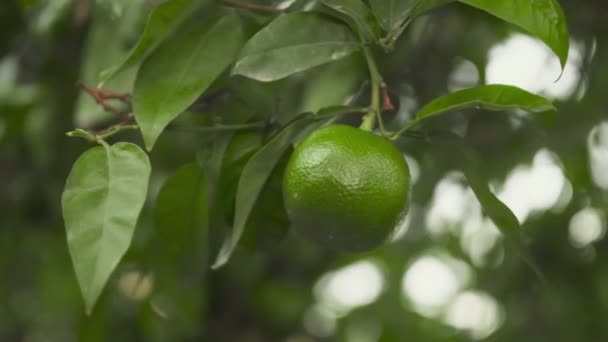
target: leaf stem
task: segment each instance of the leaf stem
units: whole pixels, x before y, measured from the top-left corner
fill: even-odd
[[[380,44],[384,49],[384,50],[388,52],[393,50],[397,40],[402,34],[409,24],[412,18],[409,18],[402,23],[402,24],[388,32],[388,33],[385,37],[380,39]]]
[[[119,124],[111,127],[105,130],[99,132],[95,132],[82,129],[77,129],[73,131],[67,132],[66,135],[72,137],[77,137],[82,138],[88,141],[96,143],[102,143],[106,139],[114,135],[124,131],[131,130],[136,130],[140,127],[134,124]]]
[[[417,124],[418,124],[419,121],[415,119],[412,119],[412,120],[402,127],[400,130],[395,132],[390,135],[389,139],[392,140],[396,140],[401,136],[405,134],[409,129]]]

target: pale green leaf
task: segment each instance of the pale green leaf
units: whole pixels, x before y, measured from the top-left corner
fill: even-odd
[[[261,81],[274,81],[311,68],[323,64],[343,58],[360,49],[360,44],[352,31],[346,26],[322,14],[307,12],[298,12],[280,16],[261,30],[247,42],[236,62],[233,73],[243,75]]]
[[[119,62],[127,51],[125,45],[130,41],[137,30],[137,23],[142,14],[142,7],[139,2],[125,4],[122,15],[118,18],[113,17],[108,11],[99,10],[93,12],[92,22],[89,28],[80,69],[79,80],[88,85],[94,86],[100,82],[99,73],[109,64]],[[107,112],[86,92],[80,91],[75,106],[74,121],[75,127],[92,127],[112,119],[113,115]],[[135,77],[135,70],[131,69],[106,82],[104,87],[113,91],[127,93],[132,90]]]
[[[120,72],[138,63],[148,55],[184,22],[200,2],[197,0],[169,0],[155,7],[150,13],[144,30],[136,44],[122,61],[114,66],[101,72],[100,81],[104,82],[110,79]]]
[[[209,28],[206,26],[186,32],[175,38],[162,44],[143,64],[136,79],[133,96],[133,106],[134,114],[142,132],[146,148],[150,150],[166,126],[182,112],[188,108],[232,62],[242,45],[243,33],[239,17],[235,14],[229,14],[221,18]]]
[[[513,109],[521,109],[532,112],[542,112],[556,109],[551,102],[545,98],[528,92],[522,89],[516,87],[504,85],[485,85],[480,87],[469,88],[458,91],[436,98],[419,110],[414,121],[409,126],[416,124],[425,119],[439,115],[451,111],[466,109],[484,109],[498,111]]]
[[[86,304],[86,309],[89,314],[100,295],[110,276],[129,247],[139,215],[146,198],[151,167],[148,157],[138,146],[130,143],[120,143],[110,146],[104,143],[102,147],[96,147],[87,151],[76,161],[67,180],[62,199],[63,214],[67,235],[68,246],[80,288]]]

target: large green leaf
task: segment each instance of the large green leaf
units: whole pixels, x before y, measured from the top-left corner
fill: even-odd
[[[539,38],[549,46],[559,58],[563,69],[567,61],[569,46],[569,35],[565,16],[562,9],[556,0],[457,0],[459,1],[487,12],[505,21],[513,24],[523,29],[533,35]]]
[[[240,177],[237,188],[234,223],[232,230],[225,240],[214,264],[212,268],[218,268],[224,265],[229,259],[243,234],[245,226],[258,197],[276,165],[285,151],[289,148],[294,141],[312,131],[320,125],[322,121],[316,121],[314,115],[308,113],[302,115],[295,119],[283,129],[256,153],[250,159],[245,166]]]
[[[121,62],[110,68],[103,71],[100,76],[101,82],[105,82],[120,72],[130,67],[139,62],[148,55],[184,22],[184,21],[201,2],[197,0],[170,0],[159,5],[152,10],[148,18],[145,28],[138,41],[125,58]]]
[[[359,49],[360,45],[355,35],[347,26],[337,22],[328,17],[321,14],[309,12],[297,12],[278,17],[248,41],[237,60],[233,72],[242,75],[261,81],[270,81],[277,80],[322,64],[337,60],[349,55]]]
[[[136,145],[129,143],[120,143],[110,146],[104,143],[103,146],[93,148],[87,151],[76,161],[66,183],[62,198],[62,205],[69,249],[83,297],[86,305],[86,310],[90,313],[111,274],[129,247],[139,215],[146,198],[151,167],[147,155]]]
[[[413,122],[407,126],[412,126],[425,119],[439,115],[447,112],[471,108],[492,110],[497,111],[512,109],[523,109],[532,112],[541,112],[555,109],[552,103],[545,98],[528,92],[522,89],[516,87],[504,85],[485,85],[477,87],[465,89],[448,94],[435,99],[419,110]]]
[[[155,209],[155,219],[156,227],[170,256],[179,256],[185,251],[192,252],[198,250],[206,250],[205,246],[192,245],[204,242],[207,235],[208,221],[208,189],[203,171],[195,162],[185,165],[168,178],[157,198]],[[188,257],[193,257],[189,253]],[[207,260],[199,260],[203,262]]]
[[[415,1],[416,0],[370,0],[370,5],[383,28],[388,32],[398,28],[406,20]]]
[[[243,33],[239,17],[235,13],[224,16],[209,28],[206,26],[186,32],[172,40],[165,42],[143,63],[136,80],[133,97],[133,106],[134,114],[142,132],[146,147],[150,150],[161,133],[168,124],[191,105],[232,62],[242,45],[243,39]]]
[[[323,4],[331,8],[346,17],[346,21],[368,42],[373,42],[378,38],[377,25],[374,17],[368,6],[360,0],[322,0]]]

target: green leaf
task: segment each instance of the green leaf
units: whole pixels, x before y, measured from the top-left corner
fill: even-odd
[[[148,156],[136,145],[129,143],[118,143],[112,146],[103,143],[103,146],[93,148],[87,151],[76,161],[68,178],[62,197],[62,205],[69,249],[77,277],[86,306],[86,311],[90,313],[111,274],[129,247],[140,212],[145,202],[151,168]]]
[[[119,62],[127,51],[125,45],[129,43],[136,31],[138,19],[142,16],[142,5],[137,2],[128,2],[122,15],[118,19],[112,16],[107,11],[99,10],[94,11],[87,37],[81,65],[79,79],[87,85],[94,85],[99,83],[99,73],[110,63]],[[80,91],[75,105],[74,116],[74,125],[78,127],[92,127],[106,123],[114,118],[112,114],[107,112],[86,92]],[[113,91],[126,93],[131,92],[135,78],[135,69],[131,69],[106,82],[104,87]],[[121,110],[128,108],[116,107]]]
[[[285,151],[290,147],[293,142],[307,134],[319,126],[323,121],[316,121],[314,115],[308,113],[302,115],[295,119],[283,129],[256,153],[252,157],[245,166],[241,175],[237,188],[235,214],[233,228],[228,237],[227,236],[214,264],[212,268],[216,269],[224,265],[229,259],[243,234],[246,223],[263,188],[276,165]]]
[[[134,65],[142,60],[158,47],[170,35],[182,24],[199,4],[198,0],[169,0],[159,5],[152,10],[147,20],[145,28],[138,41],[125,58],[121,62],[114,66],[101,72],[101,83],[110,79],[120,72]]]
[[[562,9],[556,0],[494,0],[490,1],[486,0],[458,0],[461,2],[489,13],[505,21],[513,24],[539,38],[549,46],[559,58],[563,70],[567,60],[569,48],[569,35],[565,16]]]
[[[191,105],[232,62],[242,45],[243,33],[239,17],[235,14],[229,14],[221,18],[208,29],[204,27],[185,32],[181,35],[164,43],[143,63],[136,80],[133,97],[133,108],[135,117],[141,129],[147,150],[151,150],[159,136],[168,124]]]
[[[360,54],[354,54],[340,61],[321,67],[315,78],[311,77],[304,91],[300,90],[298,94],[301,100],[298,112],[316,112],[323,108],[340,103],[346,103],[347,99],[358,91],[362,83],[368,76],[365,61]]]
[[[465,89],[448,94],[435,99],[419,110],[415,119],[407,126],[412,126],[425,119],[436,116],[451,111],[466,109],[471,108],[499,111],[518,108],[533,112],[541,112],[555,109],[552,103],[545,98],[528,92],[522,89],[516,87],[503,85],[486,85],[477,87]]]
[[[167,179],[157,198],[155,209],[155,223],[158,231],[169,255],[174,256],[181,255],[184,251],[207,250],[198,244],[205,243],[208,226],[208,189],[204,173],[196,163],[191,163],[183,166]]]
[[[225,132],[215,137],[213,145],[197,154],[197,162],[207,175],[207,184],[209,196],[209,213],[210,235],[210,253],[216,253],[219,249],[228,226],[224,220],[224,209],[221,197],[223,190],[221,187],[221,172],[225,154],[234,132]]]
[[[370,5],[384,30],[388,32],[398,28],[406,20],[415,1],[416,0],[370,0]]]
[[[434,137],[436,141],[443,145],[444,149],[449,150],[467,179],[468,183],[479,202],[485,215],[489,217],[528,266],[532,269],[539,279],[544,280],[543,274],[526,250],[519,221],[507,205],[501,201],[491,192],[487,178],[484,171],[485,168],[481,159],[477,152],[472,148],[461,138],[455,135],[449,133]]]
[[[377,25],[374,17],[372,13],[365,3],[360,0],[322,0],[323,4],[348,18],[347,22],[363,37],[365,41],[372,42],[378,38]]]
[[[241,245],[257,250],[265,249],[272,246],[282,240],[289,231],[290,224],[283,200],[283,186],[282,188],[284,170],[292,151],[287,151],[282,156],[280,160],[274,168],[265,184],[259,194],[258,198],[246,223]]]
[[[318,13],[306,12],[297,12],[278,17],[259,32],[247,42],[236,62],[233,73],[243,75],[261,81],[270,81],[277,80],[313,67],[343,58],[358,50],[361,46],[353,32],[346,26]]]

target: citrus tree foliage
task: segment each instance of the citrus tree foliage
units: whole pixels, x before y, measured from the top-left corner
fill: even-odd
[[[448,1],[117,0],[0,0],[0,341],[472,341],[605,341],[608,329],[603,320],[608,297],[607,170],[608,2],[601,0],[558,0],[567,18],[570,35],[569,57],[560,75],[566,40],[548,38],[567,26],[541,27],[553,21],[556,1]],[[375,249],[361,254],[335,250],[335,242],[324,247],[303,233],[286,198],[289,168],[312,134],[343,124],[362,134],[372,134],[404,155],[410,170],[409,212],[390,238]],[[363,179],[360,171],[335,158],[318,158],[335,170],[335,179]],[[327,199],[312,201],[316,210],[351,202],[331,189]],[[148,116],[133,107],[140,99],[164,107]],[[390,207],[380,196],[355,213]],[[211,33],[216,26],[232,28],[216,40]],[[161,130],[149,151],[141,131],[148,130],[148,141]],[[179,41],[197,41],[202,47],[177,47]],[[190,52],[208,63],[185,63]],[[287,21],[316,24],[301,31]],[[217,43],[224,59],[203,46]],[[143,79],[143,92],[137,95],[136,82]],[[518,19],[505,21],[512,11]]]
[[[169,0],[150,9],[144,30],[132,49],[116,65],[106,65],[96,79],[101,85],[134,68],[136,75],[129,94],[119,94],[105,88],[83,86],[85,91],[107,110],[118,116],[118,123],[100,131],[78,129],[67,134],[102,145],[88,150],[75,162],[65,187],[62,203],[68,245],[87,311],[91,312],[104,287],[130,244],[145,200],[154,201],[158,236],[177,235],[171,240],[158,239],[158,243],[175,244],[167,247],[168,255],[178,256],[181,248],[197,249],[203,270],[208,256],[216,261],[211,266],[217,268],[227,263],[246,232],[248,219],[258,211],[257,202],[275,168],[294,143],[323,124],[340,120],[361,120],[361,129],[372,130],[395,142],[417,136],[439,144],[452,144],[464,157],[460,166],[486,213],[504,233],[520,243],[519,224],[511,211],[493,195],[482,172],[483,164],[471,149],[454,137],[438,132],[425,132],[425,123],[442,114],[467,110],[503,111],[517,109],[538,113],[556,110],[551,101],[513,86],[483,85],[442,95],[420,108],[414,118],[398,129],[388,130],[383,123],[385,115],[394,109],[391,86],[383,78],[377,57],[392,54],[398,40],[416,21],[453,2],[479,10],[539,38],[558,56],[562,66],[566,63],[569,40],[564,14],[556,0],[433,1],[415,0],[296,1],[283,8],[232,1]],[[353,64],[352,74],[367,69],[368,81],[362,79],[348,87],[359,90],[347,101],[325,103],[322,109],[284,109],[271,98],[293,92],[286,80],[296,79],[324,65],[362,58],[366,63]],[[150,156],[163,147],[163,136],[172,130],[199,131],[206,138],[192,162],[180,168],[169,178],[156,198],[147,196],[150,173]],[[246,144],[230,152],[249,156],[231,170],[222,166],[228,143],[237,135],[247,130],[261,133],[262,146],[253,150]],[[109,144],[105,141],[122,131],[140,131],[147,154],[132,143]],[[235,189],[222,188],[222,175],[231,172],[237,176]],[[192,119],[193,114],[200,110],[212,113],[210,120]],[[110,100],[123,101],[128,109],[117,109],[108,104]],[[227,208],[217,205],[227,196]],[[519,251],[525,253],[523,244],[518,244]]]

